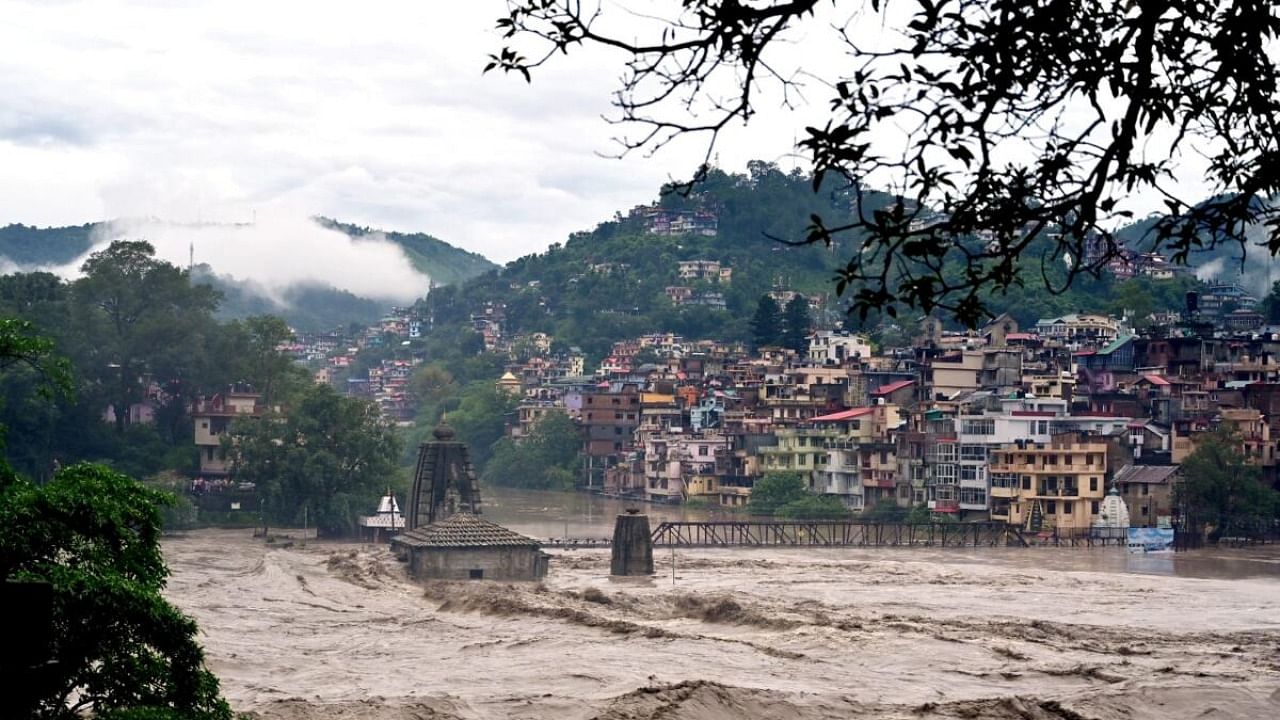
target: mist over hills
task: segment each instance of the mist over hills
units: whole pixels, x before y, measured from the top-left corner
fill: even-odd
[[[459,282],[497,267],[482,256],[455,247],[424,233],[388,233],[322,218],[310,219],[270,216],[251,224],[179,224],[150,219],[128,219],[65,227],[39,228],[17,224],[0,228],[0,273],[43,270],[68,278],[76,276],[85,257],[118,239],[143,239],[155,245],[158,257],[182,267],[194,262],[194,275],[225,293],[219,315],[233,317],[270,312],[284,317],[301,330],[374,321],[391,304],[410,304],[427,293],[431,285]]]
[[[194,275],[224,293],[220,315],[227,318],[266,313],[281,315],[301,330],[374,321],[391,304],[412,304],[440,285],[428,303],[437,320],[461,322],[487,303],[502,303],[510,333],[542,331],[601,354],[613,339],[645,332],[672,331],[691,337],[748,338],[749,320],[761,295],[771,290],[796,291],[820,299],[820,323],[868,329],[895,324],[877,317],[864,324],[846,317],[844,300],[835,295],[832,279],[857,244],[848,238],[833,246],[788,247],[774,238],[802,238],[814,213],[835,224],[847,217],[852,203],[849,191],[832,184],[814,193],[809,175],[757,161],[741,174],[716,170],[689,195],[655,193],[655,204],[617,213],[594,228],[500,267],[475,253],[462,250],[424,233],[385,232],[324,217],[309,219],[268,217],[252,224],[186,225],[150,220],[126,220],[42,229],[18,224],[0,228],[0,273],[41,269],[72,278],[86,255],[119,237],[152,241],[160,257],[183,267],[194,260]],[[1007,310],[1024,323],[1055,314],[1080,311],[1122,312],[1139,293],[1153,296],[1157,310],[1174,302],[1180,293],[1160,285],[1137,292],[1110,278],[1083,279],[1067,293],[1052,295],[1030,284],[992,299],[992,310]],[[1260,299],[1280,275],[1280,263],[1261,247],[1250,247],[1245,264],[1240,261],[1241,246],[1233,244],[1193,253],[1189,264],[1199,279],[1239,283]],[[732,270],[725,283],[679,277],[680,261],[713,260]],[[1117,236],[1134,250],[1146,250],[1155,215],[1120,230]],[[714,218],[715,232],[671,230],[656,213],[665,217]],[[689,286],[694,301],[672,300],[667,288]]]

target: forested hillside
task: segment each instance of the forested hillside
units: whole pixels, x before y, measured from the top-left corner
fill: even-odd
[[[663,210],[706,213],[719,220],[716,234],[654,232],[653,212],[622,212],[588,232],[577,233],[543,253],[527,256],[457,287],[436,288],[425,302],[425,310],[438,322],[461,322],[488,303],[503,304],[508,333],[546,331],[563,343],[580,346],[592,357],[601,358],[613,341],[649,332],[670,331],[688,336],[747,341],[750,319],[762,294],[771,290],[794,291],[822,298],[822,307],[814,316],[820,327],[840,324],[888,336],[914,332],[917,317],[848,317],[847,302],[835,294],[834,274],[858,248],[852,238],[834,246],[790,246],[785,242],[804,238],[814,213],[833,225],[850,213],[851,192],[833,186],[814,193],[811,177],[796,171],[788,173],[769,163],[753,162],[745,175],[714,171],[689,194],[663,193],[656,202]],[[1008,311],[1025,325],[1052,315],[1073,312],[1131,312],[1136,316],[1181,307],[1185,291],[1196,284],[1195,279],[1117,281],[1108,276],[1078,278],[1068,290],[1045,291],[1042,276],[1060,290],[1068,259],[1046,255],[1047,242],[1021,257],[1028,284],[991,299],[994,312]],[[716,260],[733,271],[728,283],[679,278],[679,261]],[[720,293],[725,307],[673,303],[665,291],[670,286],[689,286],[695,295]],[[964,267],[947,267],[947,273],[964,273]]]
[[[211,285],[222,297],[214,316],[220,320],[230,320],[268,314],[283,318],[294,330],[308,332],[348,326],[354,324],[365,326],[378,320],[387,311],[384,303],[355,295],[347,291],[323,285],[293,285],[281,292],[277,301],[270,294],[248,282],[216,273],[208,265],[197,265],[192,271],[192,282]]]
[[[11,224],[0,228],[0,259],[6,259],[16,265],[25,266],[58,265],[69,263],[90,249],[94,233],[100,228],[101,222],[76,226],[38,228],[21,224]]]
[[[401,246],[417,270],[428,275],[438,284],[450,284],[469,279],[493,269],[497,266],[481,255],[458,248],[425,233],[412,233],[386,232],[371,228],[353,225],[326,218],[316,219],[322,226],[337,230],[353,238],[376,235]]]
[[[322,284],[295,285],[273,294],[250,282],[221,273],[217,267],[196,267],[195,277],[218,290],[224,295],[217,314],[220,319],[232,319],[267,313],[283,317],[294,327],[303,331],[373,322],[386,311],[385,304]],[[102,241],[110,229],[107,222],[78,226],[40,228],[18,224],[0,228],[0,269],[6,268],[8,262],[20,269],[66,266],[86,254],[94,244]],[[415,269],[427,275],[438,284],[457,283],[497,267],[482,256],[457,248],[426,234],[382,233],[374,229],[347,224],[325,218],[317,218],[319,224],[357,239],[376,236],[399,245]]]

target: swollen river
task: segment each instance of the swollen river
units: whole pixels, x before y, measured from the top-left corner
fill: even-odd
[[[234,709],[262,718],[408,719],[413,718],[932,718],[1280,718],[1280,552],[1213,550],[1169,557],[1130,556],[1118,548],[956,549],[685,549],[659,552],[653,579],[610,580],[608,550],[552,550],[551,572],[543,584],[451,583],[414,584],[382,546],[318,543],[272,550],[245,531],[200,531],[164,543],[172,571],[168,596],[200,623],[208,659]],[[622,503],[561,493],[501,492],[486,497],[485,517],[536,537],[607,537]],[[680,508],[645,508],[656,521],[681,518]]]

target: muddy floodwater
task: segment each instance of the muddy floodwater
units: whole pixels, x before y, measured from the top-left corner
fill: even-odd
[[[1280,718],[1280,551],[1208,551],[1175,556],[1129,556],[1121,549],[714,549],[677,551],[660,550],[654,578],[610,580],[608,550],[552,550],[551,572],[543,584],[413,583],[389,551],[379,546],[317,542],[270,548],[246,531],[213,530],[167,539],[164,550],[173,571],[167,595],[200,623],[208,659],[234,708],[262,719],[341,718],[377,720],[420,718],[771,718]],[[539,537],[604,537],[619,506],[599,502],[586,509],[534,493],[488,498],[485,516]]]

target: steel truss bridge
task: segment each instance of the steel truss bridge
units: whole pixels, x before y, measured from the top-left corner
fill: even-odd
[[[906,546],[961,547],[1025,547],[1030,544],[1020,529],[1003,523],[935,523],[911,524],[846,521],[757,521],[663,522],[654,529],[651,536],[654,546],[677,547],[762,546],[875,547]]]

